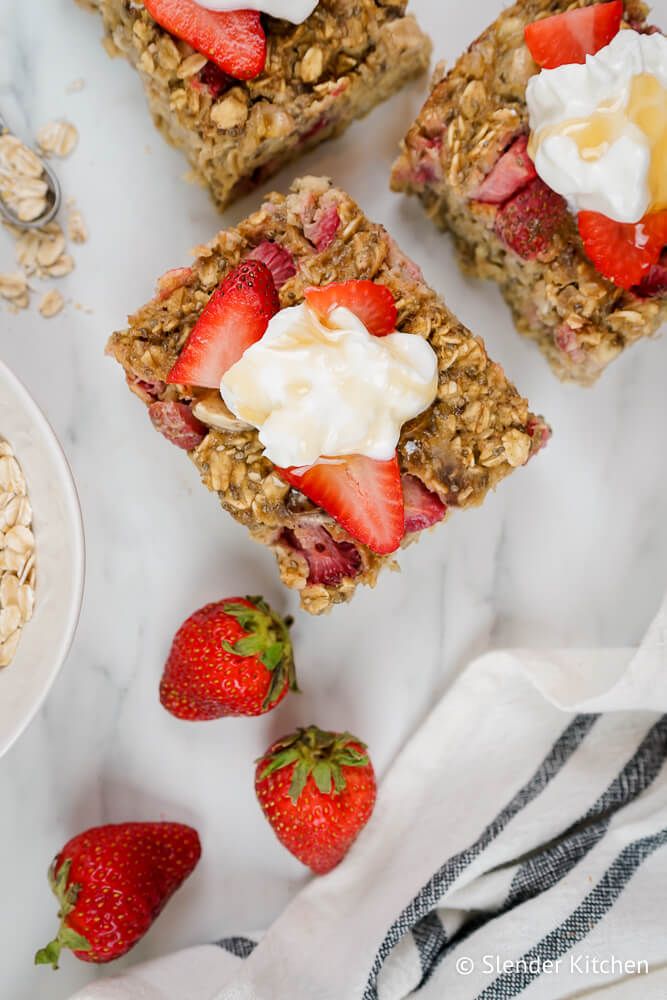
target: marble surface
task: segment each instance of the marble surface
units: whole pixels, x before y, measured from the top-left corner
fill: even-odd
[[[334,144],[315,152],[272,183],[285,187],[298,170],[329,173],[393,232],[462,319],[484,336],[492,353],[555,428],[549,451],[511,478],[480,510],[460,515],[402,556],[403,573],[386,575],[375,592],[360,592],[352,605],[318,621],[298,613],[295,634],[303,692],[263,719],[188,725],[170,718],[156,701],[158,679],[174,628],[196,606],[232,593],[262,592],[281,610],[294,605],[278,584],[272,558],[217,509],[185,458],[156,435],[103,349],[108,334],[152,294],[155,276],[188,260],[188,248],[209,237],[220,223],[204,192],[183,182],[185,162],[152,131],[137,77],[122,61],[110,62],[99,44],[100,24],[68,0],[0,0],[0,107],[17,131],[28,137],[44,122],[63,115],[75,122],[82,136],[76,154],[58,167],[67,195],[76,197],[90,228],[90,242],[76,251],[76,271],[61,285],[70,303],[57,319],[0,312],[0,355],[29,386],[61,437],[77,479],[85,521],[88,567],[83,616],[71,655],[38,719],[0,764],[0,855],[4,859],[0,923],[2,1000],[62,1000],[97,971],[66,956],[59,974],[31,968],[32,954],[55,930],[55,910],[44,875],[53,854],[73,832],[102,821],[166,817],[192,822],[201,832],[205,858],[134,955],[136,959],[269,923],[307,878],[299,865],[275,842],[254,801],[251,762],[272,738],[299,722],[350,728],[368,741],[380,774],[453,676],[476,653],[502,645],[608,645],[636,643],[658,607],[667,578],[667,472],[664,461],[666,339],[634,347],[589,391],[558,384],[534,348],[516,336],[495,288],[466,282],[458,274],[449,243],[432,229],[416,205],[387,194],[386,181],[398,140],[423,97],[426,82],[414,85]],[[473,5],[414,0],[412,6],[432,32],[437,56],[452,59],[500,9],[502,0],[480,0]],[[12,269],[12,242],[0,232],[0,270]],[[234,222],[257,203],[258,195],[235,206],[225,217]],[[68,85],[81,77],[85,89],[68,95]]]

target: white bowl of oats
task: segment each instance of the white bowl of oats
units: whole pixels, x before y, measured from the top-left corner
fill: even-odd
[[[83,591],[84,569],[84,546],[81,513],[73,478],[62,449],[46,418],[18,379],[0,361],[0,757],[14,743],[38,711],[65,660],[77,627]]]

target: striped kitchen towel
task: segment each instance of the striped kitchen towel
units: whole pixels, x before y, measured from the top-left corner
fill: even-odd
[[[405,1000],[506,1000],[519,996],[544,1000],[599,995],[607,1000],[667,998],[667,690],[667,600],[639,650],[550,653],[527,651],[491,652],[470,665],[401,753],[382,784],[374,816],[343,863],[328,876],[312,880],[263,936],[240,936],[145,964],[127,975],[91,985],[76,1000]]]

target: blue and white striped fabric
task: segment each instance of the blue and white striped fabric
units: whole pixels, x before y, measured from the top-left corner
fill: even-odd
[[[263,936],[236,937],[141,966],[132,974],[98,983],[77,994],[77,1000],[416,1000],[552,1000],[596,995],[608,1000],[667,998],[667,695],[667,601],[640,649],[550,654],[521,651],[489,653],[469,666],[400,755],[382,785],[375,814],[344,863],[327,877],[313,880]]]

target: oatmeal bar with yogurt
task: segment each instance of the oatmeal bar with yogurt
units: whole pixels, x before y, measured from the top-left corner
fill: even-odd
[[[460,324],[383,227],[368,220],[352,199],[325,179],[309,177],[296,181],[287,196],[272,194],[258,212],[197,250],[194,265],[170,271],[160,279],[156,297],[131,317],[128,328],[112,335],[107,351],[123,366],[130,389],[144,402],[155,427],[173,443],[189,452],[206,486],[217,493],[223,507],[276,555],[283,583],[299,591],[303,607],[315,615],[351,598],[358,584],[374,585],[381,568],[395,566],[395,552],[455,509],[480,505],[488,491],[542,448],[551,433],[542,418],[533,415],[500,366],[489,359],[482,341]]]
[[[269,177],[286,163],[337,134],[428,68],[431,44],[407,10],[406,0],[250,0],[251,10],[234,10],[239,0],[147,0],[143,3],[129,3],[124,0],[86,0],[86,5],[98,8],[104,18],[107,50],[124,54],[141,75],[154,121],[167,139],[185,152],[196,174],[206,182],[220,207]]]
[[[591,4],[585,0],[518,0],[473,44],[449,73],[437,72],[430,97],[407,135],[392,174],[393,189],[418,196],[435,224],[452,232],[465,270],[497,282],[512,311],[518,330],[538,343],[559,378],[590,385],[626,347],[655,333],[667,317],[667,39],[646,21],[648,6],[638,0]]]

